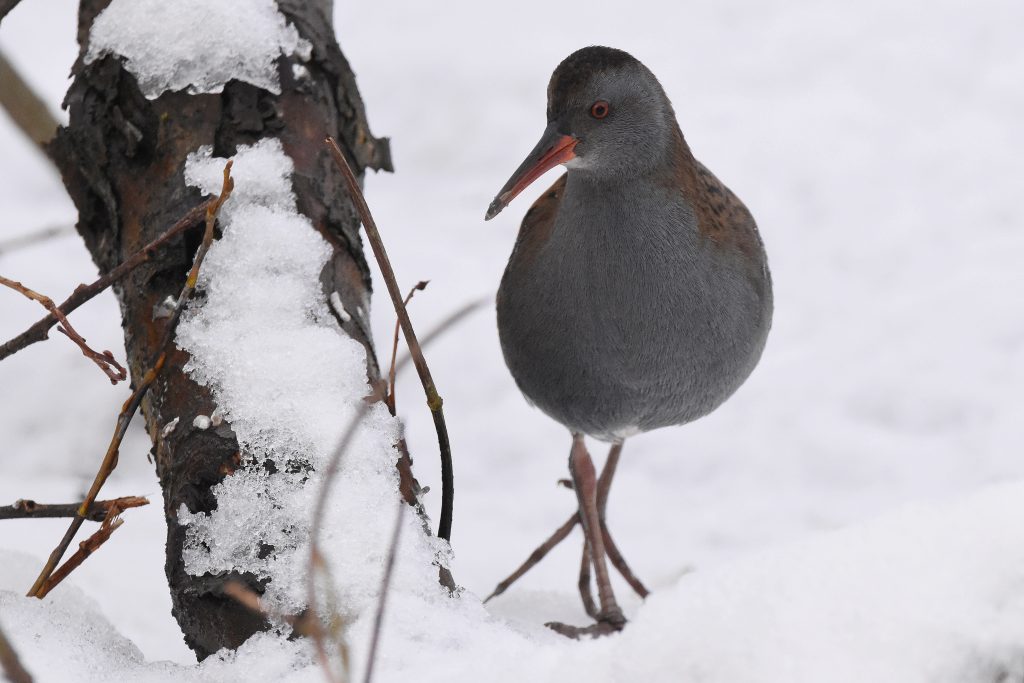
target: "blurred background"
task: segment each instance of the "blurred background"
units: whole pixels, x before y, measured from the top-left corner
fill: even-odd
[[[336,3],[338,41],[355,70],[373,132],[391,137],[396,173],[367,176],[367,195],[403,287],[431,280],[410,306],[414,322],[424,331],[469,300],[493,296],[525,209],[558,173],[540,181],[491,223],[482,222],[486,206],[543,131],[546,83],[557,62],[579,47],[600,43],[627,50],[650,67],[667,90],[693,152],[744,200],[759,222],[777,287],[775,322],[764,359],[747,384],[715,414],[693,424],[629,440],[608,508],[611,528],[633,568],[655,591],[683,572],[870,518],[917,501],[953,498],[995,482],[1024,478],[1024,160],[1024,4],[1018,0],[866,2],[519,2],[499,6],[458,0],[446,3]],[[554,483],[565,474],[569,435],[522,399],[503,364],[491,304],[426,350],[449,420],[456,470],[455,575],[471,591],[483,596],[574,510],[573,494]],[[69,342],[56,336],[0,363],[0,504],[23,498],[68,503],[83,492],[95,472],[127,388],[110,384]],[[191,661],[169,612],[163,581],[163,522],[147,437],[138,430],[124,444],[120,466],[104,495],[150,494],[155,505],[130,512],[116,538],[76,573],[77,583],[102,602],[103,610],[149,657]],[[52,226],[73,226],[76,214],[53,168],[0,114],[0,272],[61,301],[78,283],[94,280],[95,270],[74,231],[34,246],[4,252],[5,241]],[[0,26],[0,48],[59,115],[75,47],[76,3],[66,0],[24,0]],[[501,615],[537,622],[574,615],[579,542],[574,536],[491,608]],[[398,399],[421,483],[434,488],[427,501],[436,516],[440,489],[435,435],[414,376],[399,382]],[[117,305],[109,292],[72,315],[71,320],[92,345],[124,356]],[[62,532],[64,522],[4,522],[0,546],[44,557]],[[0,290],[0,343],[42,316],[38,305]],[[378,295],[373,318],[378,352],[386,356],[394,320],[389,304]]]

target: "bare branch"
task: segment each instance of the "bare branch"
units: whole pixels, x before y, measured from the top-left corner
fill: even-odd
[[[11,253],[17,250],[67,234],[71,234],[75,231],[71,225],[54,225],[37,231],[2,241],[0,241],[0,256]]]
[[[396,319],[393,336],[392,353],[389,372],[388,393],[385,401],[392,415],[396,414],[395,392],[396,384],[395,385],[396,373],[395,366],[399,341],[400,326],[400,322]],[[411,289],[403,301],[403,305],[407,307],[416,292],[424,290],[430,281],[420,281]]]
[[[49,108],[18,73],[4,55],[0,51],[0,106],[7,111],[18,128],[45,153],[44,147],[55,135],[59,124],[50,111]],[[0,5],[0,21],[5,13],[4,8]]]
[[[113,384],[127,379],[127,370],[117,362],[110,351],[97,352],[87,345],[86,340],[73,328],[65,315],[54,303],[50,298],[26,287],[22,283],[0,276],[0,283],[39,303],[53,315],[62,324],[57,329],[80,347],[83,354],[97,365],[107,376]]]
[[[158,347],[157,355],[132,394],[123,406],[116,421],[115,430],[102,462],[88,493],[59,544],[51,554],[27,596],[42,598],[46,592],[40,593],[46,585],[67,548],[80,528],[91,505],[95,500],[100,490],[116,466],[121,442],[133,417],[149,389],[164,366],[183,308],[194,292],[201,264],[212,243],[216,216],[233,189],[234,184],[229,172],[233,162],[229,161],[225,165],[222,191],[218,197],[206,203],[206,225],[203,240],[195,255],[191,269],[171,315],[166,325],[164,335]]]
[[[32,677],[23,666],[20,661],[15,650],[6,637],[2,629],[0,629],[0,666],[6,678],[12,683],[33,683]]]
[[[40,504],[28,499],[21,499],[9,506],[0,506],[0,520],[56,518],[75,517],[80,507],[80,503],[58,504]],[[87,512],[84,516],[86,520],[97,522],[103,521],[111,507],[116,505],[122,511],[130,508],[148,505],[150,501],[146,497],[132,496],[128,496],[115,499],[95,502],[90,505]]]
[[[150,259],[154,251],[167,243],[175,237],[200,223],[206,214],[208,208],[215,202],[217,198],[210,198],[192,209],[183,217],[166,231],[109,272],[89,285],[79,285],[69,297],[57,307],[67,316],[79,307]],[[38,321],[25,331],[0,346],[0,361],[34,343],[47,339],[49,330],[60,321],[52,314]]]
[[[351,199],[359,214],[396,312],[412,358],[426,395],[427,404],[431,411],[439,442],[442,482],[442,498],[438,537],[450,542],[453,511],[454,488],[451,450],[443,410],[443,400],[437,391],[400,293],[396,279],[380,235],[355,176],[333,137],[328,137],[325,141],[336,165],[344,177]]]

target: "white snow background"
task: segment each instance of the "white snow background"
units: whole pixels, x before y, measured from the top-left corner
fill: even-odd
[[[583,622],[574,586],[581,542],[574,536],[506,594],[481,609],[478,602],[572,511],[574,496],[554,483],[564,475],[569,436],[522,400],[501,360],[492,308],[480,313],[427,350],[445,404],[456,461],[455,578],[470,591],[460,601],[432,602],[401,591],[390,601],[377,681],[987,681],[1024,679],[1024,211],[1024,78],[1023,5],[1018,2],[882,2],[518,3],[500,6],[457,2],[338,5],[335,18],[340,43],[355,70],[374,133],[391,136],[397,173],[368,176],[366,191],[403,286],[430,279],[411,307],[422,331],[471,298],[493,295],[524,210],[552,173],[491,223],[482,223],[485,207],[542,131],[546,80],[559,60],[583,44],[608,44],[631,51],[657,74],[671,97],[691,147],[751,207],[766,240],[776,285],[776,320],[762,365],[734,398],[704,421],[629,440],[609,504],[610,524],[626,557],[654,592],[643,606],[617,583],[632,622],[622,635],[591,643],[564,642],[540,626],[551,619]],[[150,494],[153,505],[125,513],[125,526],[44,603],[20,597],[66,525],[63,520],[0,522],[0,622],[40,681],[320,680],[304,646],[261,635],[237,653],[195,665],[172,618],[163,575],[164,524],[146,436],[136,428],[103,495]],[[113,386],[66,340],[58,336],[0,363],[0,501],[70,502],[82,494],[99,462],[126,388]],[[25,0],[1,24],[0,46],[56,109],[74,56],[75,2]],[[49,165],[0,116],[0,241],[47,226],[74,223],[74,209]],[[0,272],[59,299],[96,273],[77,236],[71,235],[0,257]],[[412,374],[399,383],[398,402],[435,523],[440,487],[432,424]],[[91,344],[124,357],[116,303],[109,293],[71,315]],[[0,291],[0,341],[15,335],[41,315],[37,304]],[[394,320],[377,279],[373,328],[382,351]],[[365,651],[365,623],[352,633],[357,661]]]

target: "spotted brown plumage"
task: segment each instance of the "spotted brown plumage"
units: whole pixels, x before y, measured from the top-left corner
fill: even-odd
[[[760,358],[771,323],[773,296],[765,251],[754,218],[740,200],[692,154],[680,130],[671,103],[653,73],[629,54],[612,48],[592,47],[577,51],[556,68],[548,88],[548,124],[538,144],[498,194],[486,213],[491,219],[546,170],[562,163],[569,169],[526,213],[497,297],[498,330],[504,357],[515,381],[529,401],[570,430],[573,440],[569,463],[586,543],[580,586],[584,604],[597,623],[584,629],[556,624],[557,630],[572,635],[614,632],[626,623],[608,580],[606,557],[642,595],[646,593],[616,549],[603,517],[606,498],[623,440],[633,434],[694,421],[718,407],[746,380]],[[615,444],[600,484],[583,442],[584,434]],[[589,568],[594,571],[600,606],[589,597]]]

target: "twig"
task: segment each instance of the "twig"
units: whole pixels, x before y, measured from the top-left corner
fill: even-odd
[[[22,283],[0,276],[0,283],[20,293],[26,297],[37,302],[50,312],[60,323],[57,329],[73,342],[78,345],[84,355],[95,363],[107,376],[113,385],[127,378],[127,370],[117,362],[110,351],[106,350],[101,353],[96,351],[87,345],[86,340],[73,328],[65,315],[50,298],[26,287]]]
[[[313,639],[319,661],[329,681],[335,681],[324,642],[316,605],[316,576],[318,572],[325,574],[329,586],[332,582],[329,568],[319,548],[319,536],[326,510],[326,502],[343,458],[359,426],[372,407],[364,401],[348,424],[324,471],[323,480],[313,511],[310,535],[310,562],[307,578],[307,607],[311,619],[318,627],[311,630],[310,635]],[[442,334],[485,304],[488,299],[479,299],[465,305],[451,314],[424,337],[423,346],[428,345]],[[391,540],[390,557],[397,547],[400,525],[396,525]],[[396,366],[397,373],[411,360],[411,354],[403,356]],[[375,622],[375,630],[379,630],[380,624]],[[379,636],[375,635],[373,640],[379,640]],[[372,667],[372,662],[368,662],[368,667]],[[389,583],[383,583],[386,589]]]
[[[206,203],[206,225],[203,240],[197,251],[185,284],[179,295],[174,309],[166,325],[163,337],[157,347],[156,356],[135,390],[122,407],[117,419],[113,436],[89,491],[61,541],[51,554],[28,594],[29,597],[42,597],[38,593],[47,581],[82,524],[90,506],[95,500],[100,490],[116,466],[120,444],[134,415],[152,384],[164,366],[167,356],[167,349],[171,344],[184,306],[191,297],[196,285],[200,266],[213,241],[214,225],[220,208],[230,195],[234,185],[230,172],[232,162],[228,161],[224,169],[224,177],[221,194],[215,199]]]
[[[396,373],[395,366],[399,341],[400,323],[396,317],[393,335],[392,352],[389,374],[389,387],[388,394],[385,400],[389,410],[392,415],[396,415],[395,388]],[[406,308],[416,292],[424,290],[430,281],[420,281],[411,289],[403,301],[403,304]]]
[[[59,584],[73,571],[77,568],[92,554],[125,522],[120,518],[121,510],[114,504],[108,511],[99,529],[84,541],[79,544],[79,549],[62,565],[47,578],[40,587],[35,597],[42,599]]]
[[[0,241],[0,256],[7,254],[25,247],[49,240],[67,234],[73,233],[73,227],[69,225],[54,225],[37,231],[2,241]]]
[[[79,503],[67,504],[39,504],[32,500],[21,499],[9,506],[0,506],[0,520],[17,519],[31,519],[72,517],[76,515],[80,507]],[[150,501],[146,497],[128,496],[115,499],[95,502],[90,505],[87,512],[84,516],[86,520],[97,522],[103,521],[111,507],[115,505],[122,511],[135,507],[148,505]]]
[[[218,199],[210,198],[192,209],[169,229],[135,253],[105,275],[88,285],[79,285],[69,297],[57,307],[67,316],[79,307],[150,259],[155,250],[169,242],[173,238],[201,222],[210,206]],[[30,345],[47,339],[48,331],[60,321],[52,314],[41,319],[25,331],[0,346],[0,361]]]
[[[400,501],[397,505],[397,512],[384,571],[381,581],[380,595],[375,614],[364,679],[364,683],[371,683],[377,653],[380,639],[386,603],[397,555],[397,551],[401,533],[403,517],[403,505]]]
[[[7,111],[18,128],[41,149],[53,138],[59,125],[48,107],[17,72],[4,55],[0,51],[0,106]],[[0,21],[6,12],[0,6]]]
[[[223,592],[243,606],[255,613],[264,616],[269,620],[282,621],[290,625],[298,635],[310,635],[311,629],[316,627],[309,617],[308,613],[296,615],[285,614],[268,609],[263,603],[261,597],[242,583],[237,581],[227,581],[223,587]]]
[[[32,677],[21,663],[16,652],[6,637],[2,629],[0,629],[0,666],[6,678],[12,683],[33,683]]]
[[[327,137],[325,141],[336,165],[344,177],[351,199],[359,214],[393,304],[412,358],[426,395],[427,404],[431,411],[438,438],[441,462],[442,498],[438,536],[450,543],[453,511],[454,486],[451,450],[443,412],[443,401],[437,391],[407,312],[392,268],[380,235],[355,176],[333,137]]]

